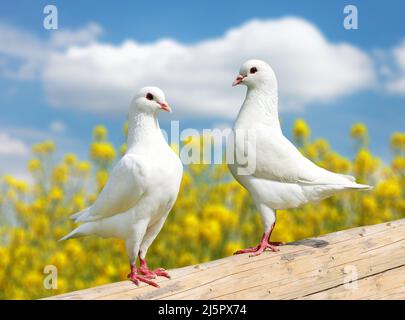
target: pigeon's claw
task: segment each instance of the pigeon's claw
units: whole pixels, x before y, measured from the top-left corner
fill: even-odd
[[[147,277],[153,279],[157,277],[158,276],[167,277],[165,278],[171,279],[170,275],[169,274],[164,268],[158,268],[154,270],[150,270],[147,265],[146,260],[142,259],[140,259],[140,267],[138,268],[138,272]]]
[[[234,255],[248,253],[253,253],[249,256],[255,256],[259,255],[264,252],[267,248],[274,252],[280,251],[278,250],[280,249],[276,247],[286,244],[283,242],[270,242],[266,244],[266,243],[263,244],[261,243],[257,246],[239,250],[234,253]]]
[[[128,275],[129,280],[133,282],[135,285],[139,286],[141,281],[142,282],[143,282],[154,287],[159,288],[159,285],[153,281],[152,281],[147,277],[136,273],[132,273]]]
[[[233,253],[235,254],[233,255],[248,253],[256,252],[259,248],[259,245],[257,246],[244,249],[241,249]]]
[[[140,268],[139,267],[138,271],[147,278],[154,279],[158,276],[167,277],[165,278],[171,279],[170,275],[169,274],[165,269],[161,268],[155,269],[156,270],[152,270]]]
[[[154,276],[147,274],[143,274],[140,269],[142,268],[140,268],[138,269],[135,264],[133,265],[131,265],[131,271],[127,276],[131,282],[132,281],[135,285],[139,286],[141,281],[149,285],[159,288],[159,285],[153,281],[150,280],[156,278],[156,276]]]
[[[159,268],[155,270],[154,269],[154,273],[158,276],[167,277],[165,278],[171,279],[171,277],[168,272],[164,269],[163,268]]]
[[[264,246],[259,247],[259,249],[254,252],[249,256],[252,257],[257,256],[259,255],[265,251],[265,249],[269,248],[272,252],[277,252],[281,250],[278,248],[277,247],[285,243],[279,242],[271,242],[267,244],[267,245],[263,247]]]
[[[272,227],[269,231],[268,231],[264,233],[260,242],[257,246],[239,250],[234,253],[234,254],[253,253],[249,256],[257,256],[264,252],[268,247],[271,251],[276,252],[280,250],[276,247],[286,244],[283,242],[269,242],[269,239],[272,231],[274,227],[274,223]]]

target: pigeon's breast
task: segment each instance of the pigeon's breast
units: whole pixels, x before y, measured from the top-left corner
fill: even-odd
[[[181,161],[173,151],[168,147],[162,150],[154,157],[155,161],[151,165],[150,176],[151,174],[150,180],[149,191],[155,193],[157,192],[163,196],[162,202],[166,202],[167,199],[176,199],[179,189],[181,181],[182,175],[183,170]]]

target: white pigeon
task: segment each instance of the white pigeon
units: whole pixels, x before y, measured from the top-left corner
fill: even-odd
[[[273,251],[278,251],[277,246],[284,243],[276,242],[269,242],[271,234],[276,222],[276,209],[295,208],[309,202],[316,202],[343,190],[371,189],[368,185],[357,184],[354,177],[346,175],[334,173],[319,167],[301,154],[293,144],[283,135],[278,118],[278,96],[277,79],[272,69],[266,62],[259,60],[248,60],[242,66],[233,86],[243,84],[247,86],[246,96],[233,127],[234,138],[233,143],[235,155],[244,155],[247,160],[251,159],[254,165],[253,170],[248,171],[249,164],[241,165],[237,157],[233,164],[229,163],[229,168],[235,179],[249,191],[257,208],[261,215],[263,224],[265,229],[260,244],[254,247],[237,251],[236,254],[249,252],[253,255],[259,255],[267,248]]]
[[[165,99],[165,94],[157,87],[144,87],[133,99],[129,109],[127,148],[126,153],[114,167],[105,186],[94,203],[89,207],[73,215],[73,220],[86,222],[61,239],[62,240],[94,234],[103,237],[115,237],[125,240],[126,248],[130,261],[131,271],[127,277],[139,286],[139,281],[158,287],[156,283],[150,280],[160,276],[170,277],[164,269],[149,270],[145,258],[148,249],[160,231],[177,198],[182,177],[183,169],[180,159],[168,145],[159,127],[157,116],[160,110],[171,111]],[[136,260],[139,255],[140,267],[136,268]]]

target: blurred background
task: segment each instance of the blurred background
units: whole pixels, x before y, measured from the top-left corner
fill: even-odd
[[[402,19],[405,5],[395,1],[351,1],[358,13],[357,29],[344,28],[346,1],[250,1],[205,1],[200,3],[188,1],[53,1],[58,13],[57,29],[46,29],[44,25],[46,1],[24,1],[0,2],[0,299],[33,299],[125,279],[129,269],[124,243],[119,240],[90,237],[59,243],[58,239],[74,227],[68,216],[92,203],[108,178],[109,170],[125,150],[127,107],[134,93],[144,85],[157,85],[163,89],[174,113],[161,115],[161,127],[170,134],[170,120],[179,120],[180,129],[230,128],[242,102],[246,90],[242,87],[231,88],[231,84],[245,59],[260,58],[270,63],[278,76],[280,95],[279,111],[284,132],[306,156],[327,169],[356,176],[359,182],[374,185],[374,191],[341,195],[294,210],[279,211],[277,224],[272,241],[291,241],[357,226],[377,223],[405,217],[405,32]],[[147,255],[151,267],[175,268],[231,255],[235,250],[256,244],[262,233],[260,218],[247,192],[231,178],[225,165],[192,164],[186,167],[178,200],[163,229]],[[44,268],[47,264],[58,267],[58,290],[44,290]],[[169,141],[176,151],[186,144],[201,144],[200,136],[180,141]]]

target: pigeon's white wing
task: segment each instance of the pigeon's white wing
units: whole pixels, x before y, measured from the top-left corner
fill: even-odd
[[[352,177],[333,173],[324,169],[319,167],[311,161],[303,156],[297,148],[278,130],[258,126],[255,137],[249,144],[250,150],[256,150],[256,169],[253,176],[260,178],[284,182],[310,184],[349,184],[355,179]]]
[[[131,154],[126,154],[116,165],[112,171],[109,179],[93,205],[85,212],[77,218],[77,221],[91,221],[112,216],[126,211],[134,207],[141,197],[144,192],[147,185],[148,167],[148,162],[141,157]]]

